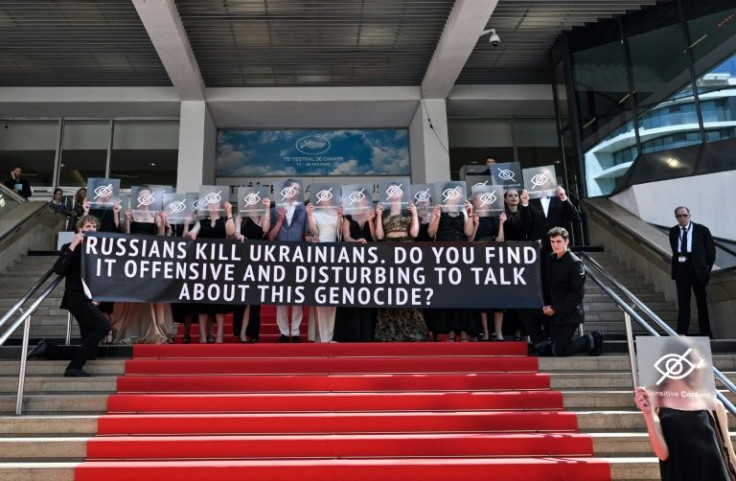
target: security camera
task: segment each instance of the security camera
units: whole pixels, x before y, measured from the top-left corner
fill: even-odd
[[[490,34],[489,38],[489,42],[493,48],[500,46],[501,40],[500,36],[496,33],[496,29],[488,29],[490,30],[486,30],[481,34],[484,35]]]

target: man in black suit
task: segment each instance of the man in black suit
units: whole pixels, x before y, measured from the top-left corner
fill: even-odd
[[[10,171],[10,178],[5,181],[4,184],[6,187],[10,189],[27,199],[31,196],[31,191],[29,183],[26,179],[22,178],[22,170],[20,167],[16,167]]]
[[[105,316],[98,308],[99,303],[91,300],[86,291],[81,278],[81,260],[82,244],[85,238],[85,232],[96,232],[99,222],[94,216],[84,216],[77,222],[77,233],[72,242],[63,246],[59,258],[53,268],[55,273],[66,276],[65,289],[62,300],[61,307],[70,311],[77,321],[79,325],[82,338],[81,346],[72,359],[64,373],[64,377],[87,377],[91,376],[82,368],[87,360],[95,356],[98,345],[111,329],[111,325]]]
[[[526,190],[522,191],[521,200],[523,206],[529,205],[532,219],[529,236],[530,240],[540,240],[543,248],[543,254],[551,253],[548,234],[549,230],[555,227],[563,227],[569,232],[572,226],[573,222],[579,222],[580,218],[580,214],[578,210],[567,195],[565,189],[561,186],[556,187],[556,196],[551,198],[535,199],[530,200]]]
[[[670,229],[669,238],[673,255],[671,261],[672,277],[676,282],[678,302],[678,314],[677,333],[683,335],[688,335],[690,320],[691,290],[694,292],[697,304],[700,332],[702,336],[712,337],[710,326],[706,295],[706,286],[709,280],[711,270],[715,262],[715,244],[708,228],[702,225],[692,222],[690,218],[690,212],[687,207],[682,206],[675,208],[675,214],[678,224]]]

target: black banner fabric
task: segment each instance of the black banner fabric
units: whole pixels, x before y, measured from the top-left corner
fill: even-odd
[[[422,243],[388,242],[367,244],[347,243],[287,243],[260,241],[190,240],[159,237],[144,237],[105,233],[88,235],[83,244],[83,278],[95,300],[102,301],[324,305],[378,307],[487,308],[533,308],[542,306],[539,250],[536,243],[526,242],[491,243]]]

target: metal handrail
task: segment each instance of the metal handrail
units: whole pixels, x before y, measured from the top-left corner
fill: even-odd
[[[29,340],[30,336],[30,331],[31,315],[36,311],[39,306],[50,294],[58,285],[65,276],[57,276],[44,290],[41,294],[31,305],[27,311],[20,308],[22,315],[12,323],[11,327],[4,332],[0,338],[0,346],[2,346],[12,334],[21,324],[25,323],[21,349],[21,354],[16,405],[16,415],[22,414],[22,403],[23,399]]]
[[[661,337],[660,333],[655,329],[607,285],[606,286],[589,267],[585,264],[586,275],[592,279],[617,305],[624,313],[630,364],[634,389],[638,385],[636,374],[637,370],[633,338],[633,331],[631,327],[631,319],[633,319],[652,336]],[[679,335],[637,297],[603,268],[600,264],[585,253],[581,253],[582,257],[589,261],[601,274],[627,297],[633,304],[644,312],[669,336]],[[736,395],[736,386],[719,370],[713,365],[714,376],[732,393]],[[732,415],[736,416],[736,407],[722,392],[717,392],[718,398]]]
[[[0,329],[10,317],[22,308],[22,307],[48,279],[53,273],[53,266],[41,277],[17,303],[0,319]]]

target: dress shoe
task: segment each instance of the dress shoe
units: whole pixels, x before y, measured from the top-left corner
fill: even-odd
[[[290,338],[289,337],[285,335],[281,335],[278,342],[281,343],[286,343],[290,342]]]
[[[292,336],[291,341],[293,343],[300,343],[302,342],[299,336]]]
[[[64,377],[91,377],[91,374],[90,374],[83,369],[77,369],[67,368],[64,373]]]
[[[592,334],[594,344],[590,354],[593,356],[599,356],[603,354],[604,350],[604,333],[601,331],[593,331]]]
[[[45,339],[42,339],[27,355],[27,360],[38,357],[41,357],[45,355],[47,350],[47,343]]]

